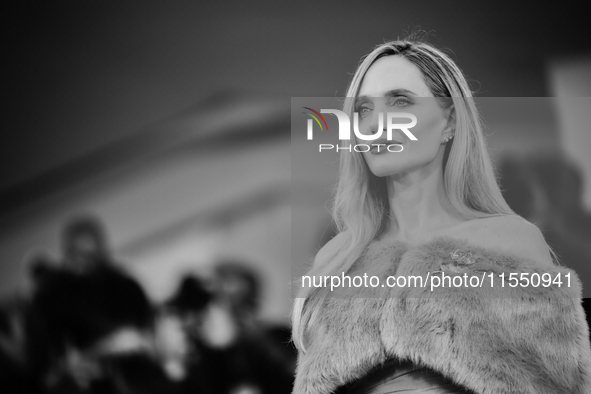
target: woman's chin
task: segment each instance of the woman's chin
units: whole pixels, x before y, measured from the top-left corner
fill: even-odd
[[[398,174],[402,172],[402,169],[397,166],[396,167],[390,166],[375,166],[371,168],[370,167],[371,172],[377,177],[385,177],[394,175]]]

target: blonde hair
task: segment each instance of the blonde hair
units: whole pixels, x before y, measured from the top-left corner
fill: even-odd
[[[441,106],[448,109],[452,106],[455,113],[455,137],[447,143],[443,161],[445,191],[453,207],[463,217],[467,219],[497,215],[513,215],[514,213],[503,198],[486,146],[480,117],[467,82],[462,72],[450,57],[438,49],[424,42],[409,40],[397,40],[380,45],[363,58],[349,86],[342,110],[352,118],[354,109],[353,103],[366,72],[377,59],[384,56],[400,55],[419,68],[426,84]],[[359,257],[367,245],[388,226],[390,212],[385,180],[372,174],[360,153],[352,152],[341,153],[339,173],[333,204],[333,217],[339,231],[346,232],[347,239],[344,247],[322,261],[316,261],[308,275],[328,275],[332,272],[346,272]],[[304,335],[320,305],[318,297],[310,297],[319,289],[303,287],[295,301],[292,315],[293,341],[300,351],[305,352]],[[351,143],[344,139],[341,144],[347,146]]]

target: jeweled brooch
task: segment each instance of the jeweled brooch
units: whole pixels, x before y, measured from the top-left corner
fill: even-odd
[[[464,268],[475,263],[475,259],[471,252],[461,252],[458,250],[456,250],[452,252],[451,251],[450,256],[453,262],[446,262],[442,263],[440,267],[441,271],[460,273],[462,272],[462,268]]]
[[[458,264],[463,265],[470,265],[475,263],[475,260],[472,254],[472,252],[460,252],[459,250],[455,250],[455,251],[450,253],[451,258]]]

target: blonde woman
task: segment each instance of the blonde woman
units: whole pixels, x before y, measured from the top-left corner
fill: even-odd
[[[339,174],[332,213],[340,232],[319,251],[308,276],[362,276],[367,273],[382,279],[439,276],[486,279],[475,289],[476,282],[435,287],[415,285],[343,287],[337,290],[320,287],[303,288],[295,303],[293,313],[293,339],[299,351],[294,394],[369,394],[406,392],[499,394],[504,393],[591,393],[591,352],[588,329],[581,303],[581,287],[575,273],[561,266],[537,227],[514,213],[502,197],[485,144],[478,112],[463,73],[446,54],[427,43],[404,40],[381,44],[361,61],[349,88],[343,110],[352,118],[358,112],[360,133],[372,136],[385,128],[384,112],[414,113],[419,122],[412,129],[416,142],[396,129],[388,142],[385,131],[373,144],[383,146],[366,152],[342,150]],[[509,274],[522,278],[559,278],[562,282],[521,282],[514,287],[508,285]],[[402,145],[402,152],[384,149],[390,144]]]

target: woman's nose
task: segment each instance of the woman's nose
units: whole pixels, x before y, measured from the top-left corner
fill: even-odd
[[[383,114],[382,112],[374,111],[373,111],[370,116],[371,116],[369,123],[369,127],[366,133],[365,134],[375,135],[375,134],[379,133],[384,130]]]

